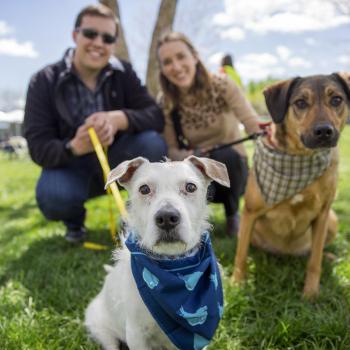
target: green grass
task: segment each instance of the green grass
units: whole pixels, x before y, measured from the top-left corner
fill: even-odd
[[[89,202],[87,223],[91,240],[109,245],[109,251],[97,252],[71,246],[63,240],[64,230],[63,224],[46,221],[37,209],[34,194],[34,188],[40,169],[29,160],[9,160],[1,154],[0,159],[0,350],[31,349],[99,349],[87,336],[82,323],[84,311],[88,303],[101,287],[104,275],[103,264],[111,262],[112,245],[109,238],[108,221],[108,201],[105,196]],[[307,258],[277,257],[251,248],[249,255],[249,274],[248,283],[240,289],[232,286],[225,280],[225,313],[210,349],[267,349],[271,350],[300,349],[306,350],[315,349],[350,349],[350,217],[349,213],[350,195],[350,127],[346,128],[341,140],[341,159],[338,197],[333,206],[340,219],[339,236],[326,250],[338,256],[334,262],[324,258],[320,297],[313,303],[302,300],[301,295]],[[236,242],[223,236],[224,220],[222,206],[213,205],[211,220],[214,225],[213,239],[215,250],[227,276],[231,275]]]

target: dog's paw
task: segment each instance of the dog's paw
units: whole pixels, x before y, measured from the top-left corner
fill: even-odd
[[[106,264],[103,265],[103,266],[106,273],[110,273],[113,269],[113,266]]]
[[[313,286],[305,284],[303,292],[303,299],[310,301],[315,301],[317,298],[319,294],[319,286]]]
[[[337,259],[337,255],[333,254],[335,253],[328,252],[324,252],[324,256],[326,260],[327,258],[327,260],[332,263],[336,261]]]
[[[241,269],[237,268],[235,268],[230,280],[232,284],[241,285],[244,281],[245,283],[245,271]]]

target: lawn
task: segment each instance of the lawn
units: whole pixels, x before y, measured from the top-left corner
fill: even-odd
[[[89,202],[87,222],[90,240],[108,245],[109,249],[105,251],[93,251],[70,245],[63,240],[64,228],[62,224],[46,221],[37,209],[34,194],[35,183],[40,171],[29,159],[11,160],[0,154],[0,349],[8,350],[29,349],[99,349],[88,337],[82,324],[84,310],[91,299],[100,290],[104,275],[103,264],[110,263],[113,246],[110,239],[108,225],[108,201],[105,196]],[[350,127],[348,126],[341,138],[341,159],[338,197],[333,206],[340,219],[339,233],[336,239],[326,250],[335,254],[336,260],[324,259],[320,297],[313,303],[302,300],[301,295],[307,258],[278,257],[250,248],[248,283],[240,289],[225,282],[225,309],[224,316],[210,349],[227,350],[266,349],[316,349],[350,349],[350,217],[349,213],[350,195]],[[224,223],[223,211],[220,205],[212,205],[211,221],[214,225],[213,238],[215,250],[227,276],[231,275],[236,241],[225,237],[223,233]]]

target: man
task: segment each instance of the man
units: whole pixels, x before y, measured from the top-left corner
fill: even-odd
[[[162,131],[164,124],[162,113],[134,72],[130,64],[121,61],[112,56],[116,43],[118,31],[118,23],[112,11],[102,4],[85,7],[77,17],[72,37],[77,47],[67,50],[62,60],[46,67],[32,77],[28,89],[24,121],[24,132],[32,159],[43,168],[36,190],[36,195],[39,208],[48,219],[63,221],[67,229],[65,238],[71,242],[79,242],[85,240],[86,230],[84,226],[85,212],[84,204],[87,199],[104,193],[102,172],[89,137],[88,127],[94,128],[103,146],[108,146],[108,156],[111,168],[125,160],[140,156],[146,157],[151,161],[158,161],[167,153],[166,144],[158,133]]]

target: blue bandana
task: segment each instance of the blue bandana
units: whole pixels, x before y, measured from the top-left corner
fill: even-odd
[[[132,272],[140,294],[146,306],[163,331],[178,348],[184,350],[199,350],[208,345],[214,334],[223,313],[223,293],[219,270],[208,233],[202,235],[202,241],[197,253],[192,256],[169,259],[159,259],[148,254],[139,246],[133,234],[129,234],[126,244],[131,253],[131,264]]]

